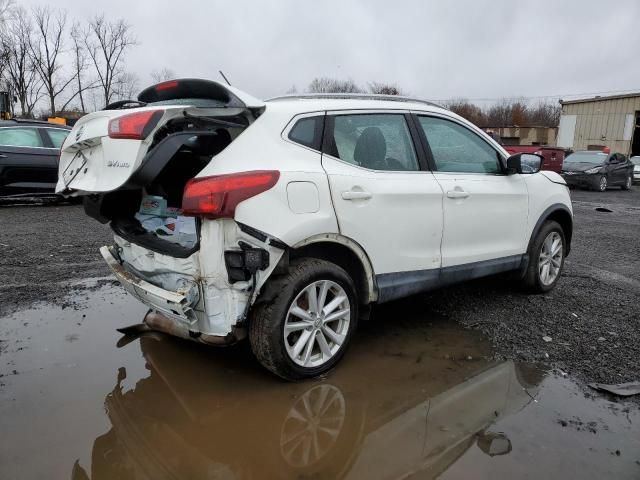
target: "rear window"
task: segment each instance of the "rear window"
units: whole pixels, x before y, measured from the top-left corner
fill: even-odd
[[[320,150],[322,131],[322,125],[324,116],[320,115],[321,116],[308,117],[298,120],[290,131],[288,137],[292,141],[299,144],[316,150]]]
[[[25,127],[17,127],[15,128],[0,128],[0,145],[9,146],[39,147],[43,146],[39,133],[35,128]]]

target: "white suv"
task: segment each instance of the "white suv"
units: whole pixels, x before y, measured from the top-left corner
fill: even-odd
[[[93,217],[112,226],[115,244],[100,251],[123,287],[151,308],[142,327],[209,344],[229,344],[248,336],[254,353],[264,366],[281,377],[293,379],[316,376],[332,368],[344,354],[360,318],[365,317],[371,304],[386,302],[450,284],[501,272],[516,271],[529,291],[546,292],[557,283],[572,237],[572,210],[567,186],[558,174],[540,170],[542,157],[525,154],[512,156],[473,124],[429,102],[389,96],[303,95],[260,101],[234,88],[206,80],[186,79],[161,83],[142,91],[137,101],[121,102],[81,118],[63,144],[57,192],[72,196],[85,195],[85,210]]]

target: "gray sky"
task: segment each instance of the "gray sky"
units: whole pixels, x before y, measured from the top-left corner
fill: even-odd
[[[148,74],[155,68],[169,67],[180,77],[192,76],[219,79],[217,69],[222,69],[234,85],[258,97],[264,98],[283,93],[295,84],[300,92],[314,76],[348,77],[363,85],[372,80],[396,83],[409,94],[431,99],[533,96],[640,89],[640,64],[637,50],[640,45],[640,4],[637,0],[601,1],[453,1],[353,0],[331,1],[256,1],[182,0],[176,1],[140,0],[54,0],[49,5],[66,9],[71,18],[83,19],[101,11],[111,18],[125,17],[133,27],[139,43],[127,56],[127,68],[140,76],[140,88],[152,83]],[[43,5],[48,2],[33,0],[17,0],[20,5]]]

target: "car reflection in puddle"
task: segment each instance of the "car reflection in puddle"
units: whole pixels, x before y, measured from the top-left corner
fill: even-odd
[[[518,411],[531,402],[542,375],[537,371],[508,362],[489,364],[483,361],[467,362],[459,368],[447,368],[445,360],[430,358],[428,367],[421,361],[388,351],[389,345],[381,347],[388,355],[353,353],[351,361],[347,361],[326,380],[293,384],[281,382],[264,373],[234,362],[234,353],[219,358],[220,364],[212,366],[209,352],[160,335],[148,334],[141,337],[139,343],[150,374],[128,390],[124,388],[126,370],[118,370],[116,387],[106,397],[105,406],[112,428],[94,441],[90,474],[76,463],[72,477],[97,480],[108,478],[397,478],[416,473],[428,477],[437,476],[474,444],[489,455],[508,454],[512,445],[506,435],[489,431],[495,420]]]

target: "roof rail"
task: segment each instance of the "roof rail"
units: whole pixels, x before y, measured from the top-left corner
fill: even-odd
[[[420,99],[396,95],[372,94],[348,93],[310,93],[306,94],[295,94],[278,96],[265,100],[268,101],[290,100],[301,99],[344,99],[367,100],[391,101],[400,102],[413,102],[420,103],[441,108],[445,108],[435,103]]]
[[[6,119],[0,120],[0,121],[5,122],[25,123],[26,124],[50,124],[52,123],[44,120],[33,119],[19,118],[9,118],[11,119]]]

